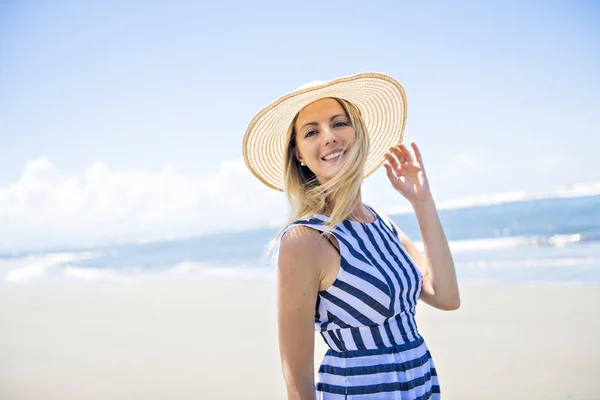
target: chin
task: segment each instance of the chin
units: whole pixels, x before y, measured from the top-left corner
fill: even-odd
[[[340,164],[339,166],[328,169],[322,176],[326,179],[330,179],[334,177],[339,174],[340,171],[342,166]]]

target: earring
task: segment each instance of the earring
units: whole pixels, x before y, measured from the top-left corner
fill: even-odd
[[[305,166],[306,165],[302,162],[301,161],[301,166]]]

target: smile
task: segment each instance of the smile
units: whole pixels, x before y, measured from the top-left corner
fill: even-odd
[[[325,161],[330,161],[339,158],[343,153],[344,155],[344,151],[339,151],[334,153],[333,153],[326,156],[321,159]]]

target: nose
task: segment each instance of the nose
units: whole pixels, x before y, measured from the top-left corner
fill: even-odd
[[[329,128],[331,127],[326,127],[322,129],[323,134],[322,137],[326,145],[327,144],[334,142],[338,142],[337,141],[336,137],[332,129]]]

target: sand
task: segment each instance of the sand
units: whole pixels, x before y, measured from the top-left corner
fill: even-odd
[[[150,283],[131,285],[0,285],[0,399],[285,399],[285,392],[277,346],[274,284],[266,282],[215,282],[186,284]],[[443,399],[600,399],[600,286],[468,286],[462,285],[461,292],[463,305],[459,311],[443,312],[420,303],[417,314],[420,330],[431,350],[440,377]],[[318,337],[315,360],[317,366],[326,348]]]

